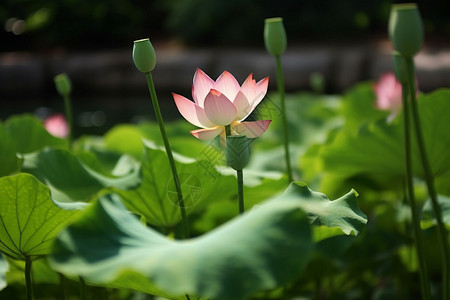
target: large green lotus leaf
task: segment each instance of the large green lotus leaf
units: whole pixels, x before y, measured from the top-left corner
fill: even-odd
[[[72,150],[84,165],[98,172],[107,176],[122,176],[129,172],[138,163],[133,156],[111,150],[105,149],[104,138],[99,136],[83,136],[76,141]]]
[[[257,292],[278,287],[298,277],[308,258],[312,248],[312,243],[309,222],[323,226],[339,227],[347,233],[360,233],[366,221],[365,216],[355,208],[355,193],[351,192],[342,198],[331,202],[321,193],[312,192],[304,184],[292,183],[284,194],[276,196],[216,229],[202,236],[188,240],[174,241],[163,236],[151,229],[145,227],[132,215],[125,211],[119,200],[113,194],[103,197],[89,207],[81,217],[61,234],[53,250],[50,262],[54,269],[70,276],[81,276],[92,284],[105,285],[121,288],[125,287],[159,295],[169,294],[182,300],[185,294],[213,299],[241,299],[246,298]],[[308,217],[304,214],[303,208],[306,208]]]
[[[374,190],[387,189],[400,189],[404,179],[404,160],[402,115],[398,116],[393,122],[387,124],[385,118],[372,122],[376,115],[370,113],[371,106],[367,113],[368,122],[357,129],[353,126],[348,125],[338,132],[330,132],[329,140],[321,145],[312,145],[302,158],[300,166],[308,180],[317,179],[321,181],[320,188],[329,194],[338,195],[342,193],[341,188],[356,187],[360,190],[367,188]],[[450,106],[449,96],[450,90],[440,90],[433,93],[420,96],[418,102],[427,149],[434,175],[436,176],[439,193],[449,194],[445,177],[448,178],[450,163],[450,157],[445,149],[450,143],[450,136],[446,133],[446,129],[450,122],[443,114]],[[356,110],[348,108],[357,100],[347,102],[346,118],[353,124],[364,124],[363,119],[357,117]],[[423,174],[418,157],[417,148],[414,146],[413,157],[414,172],[419,178]],[[315,177],[319,173],[320,177]]]
[[[268,149],[261,151],[255,151],[252,153],[250,162],[245,169],[254,170],[260,172],[273,171],[286,173],[285,154],[284,146],[278,145],[278,146]],[[291,160],[292,164],[298,159],[305,150],[304,146],[292,143],[289,147]]]
[[[0,251],[13,258],[23,260],[27,257],[34,258],[49,254],[53,241],[61,229],[65,227],[70,220],[78,211],[76,210],[65,210],[56,205],[51,198],[49,188],[42,183],[30,174],[21,173],[16,175],[0,178]]]
[[[258,173],[251,171],[244,169],[244,200],[245,212],[251,209],[256,205],[260,204],[264,200],[272,197],[283,192],[288,185],[286,177],[274,172],[262,172]],[[211,201],[206,208],[199,216],[197,216],[193,225],[194,229],[199,232],[206,232],[234,218],[238,213],[237,187],[236,182],[229,185],[230,189],[235,191],[236,195],[231,198],[224,198]],[[258,174],[264,177],[262,179],[255,178]],[[249,181],[255,184],[249,185],[245,184]]]
[[[104,150],[92,150],[88,151],[84,151],[75,153],[77,157],[84,166],[93,171],[106,177],[123,177],[132,174],[138,175],[136,171],[140,169],[140,163],[131,156],[126,154],[122,155],[112,152]]]
[[[325,136],[327,129],[334,126],[336,119],[338,119],[337,110],[339,103],[335,96],[328,96],[309,93],[288,94],[285,99],[289,138],[290,144],[302,145],[306,145],[313,142],[321,141]],[[264,99],[258,106],[256,110],[257,119],[268,119],[272,120],[268,131],[259,139],[255,148],[270,149],[283,143],[283,134],[282,111],[278,94],[271,94]]]
[[[384,181],[387,185],[403,180],[404,168],[403,125],[402,127],[401,115],[391,123],[386,123],[384,119],[376,122],[365,124],[356,132],[352,129],[345,128],[340,132],[329,142],[317,150],[317,157],[321,159],[325,172],[337,174],[343,179],[357,176],[361,177],[376,178],[377,182]],[[450,154],[447,150],[450,146],[450,136],[447,129],[450,128],[450,119],[445,114],[450,108],[450,90],[440,90],[433,93],[421,96],[418,101],[419,111],[429,159],[434,175],[439,176],[445,174],[450,168]],[[414,146],[413,157],[414,173],[421,178],[423,172],[418,157],[417,148]],[[311,152],[308,157],[313,157]]]
[[[142,154],[144,147],[142,141],[143,138],[142,133],[136,126],[129,124],[124,124],[122,125],[118,125],[113,128],[107,132],[104,136],[104,145],[105,149],[116,152],[126,154],[132,155],[136,158],[140,158]]]
[[[220,227],[202,236],[188,240],[175,241],[167,238],[152,230],[143,226],[135,217],[126,211],[117,198],[112,195],[105,196],[88,208],[83,216],[61,234],[54,248],[50,261],[53,268],[70,276],[81,276],[93,284],[107,284],[118,287],[135,288],[142,291],[157,294],[165,293],[182,299],[185,294],[214,299],[240,299],[245,298],[259,291],[271,289],[284,284],[297,277],[305,264],[313,247],[308,219],[300,207],[299,202],[310,200],[311,193],[306,186],[292,184],[285,196],[278,196],[266,202]],[[134,277],[138,277],[141,281],[139,285],[129,280]],[[135,272],[139,276],[131,276]]]
[[[312,143],[322,143],[326,138],[328,132],[332,129],[342,125],[343,119],[337,112],[341,101],[335,96],[330,96],[318,95],[310,93],[300,93],[286,96],[286,107],[289,133],[291,165],[294,166],[298,165],[299,159]],[[259,114],[258,119],[272,119],[269,130],[262,136],[254,141],[251,147],[252,151],[251,160],[246,169],[278,171],[285,173],[286,166],[284,161],[284,157],[282,116],[279,104],[279,97],[275,94],[267,97],[263,101],[256,109]],[[305,175],[302,173],[306,170],[300,162],[300,168],[294,168],[295,177],[304,179]]]
[[[143,139],[151,140],[162,147],[163,143],[157,123],[143,123],[138,125],[124,124],[116,126],[106,133],[104,137],[104,147],[108,150],[131,155],[137,158],[141,157],[144,146],[142,142]],[[189,157],[195,157],[201,159],[202,154],[206,151],[210,152],[215,148],[196,139],[188,132],[194,128],[187,122],[174,122],[166,123],[165,129],[167,134],[170,138],[170,144],[173,151]]]
[[[331,201],[325,194],[312,191],[306,187],[294,191],[292,183],[285,193],[280,196],[288,200],[299,202],[299,205],[308,215],[311,224],[314,225],[314,238],[315,242],[338,235],[349,235],[356,236],[363,230],[367,221],[367,217],[359,208],[357,201],[358,193],[353,190],[338,199]],[[298,191],[302,192],[301,196],[299,201]],[[304,184],[297,183],[296,187]]]
[[[323,159],[323,165],[326,171],[334,173],[338,173],[343,177],[350,177],[356,174],[365,174],[369,173],[387,176],[402,176],[404,169],[402,139],[402,134],[401,127],[394,124],[388,124],[383,121],[378,121],[380,122],[363,125],[356,134],[352,130],[344,129],[337,134],[331,144],[324,147],[319,152]]]
[[[450,146],[450,136],[448,133],[448,128],[450,128],[450,120],[448,117],[447,113],[450,108],[450,89],[441,89],[432,93],[419,96],[419,111],[427,152],[432,169],[435,176],[440,176],[450,170],[450,154],[448,150]]]
[[[140,166],[131,160],[125,159],[125,163],[119,160],[117,164],[129,164],[127,171],[119,176],[115,176],[111,174],[107,176],[89,167],[85,164],[74,154],[68,151],[59,149],[45,149],[45,150],[25,156],[23,170],[34,175],[43,181],[51,188],[52,196],[56,201],[65,203],[82,202],[86,202],[95,194],[105,187],[132,188],[136,186],[140,183]]]
[[[0,255],[0,291],[2,290],[7,286],[6,273],[9,269],[9,267],[8,263],[5,258],[1,253]]]
[[[47,132],[40,120],[31,115],[21,115],[19,116],[14,116],[8,119],[5,123],[5,128],[13,139],[16,147],[16,152],[24,154],[25,153],[29,153],[40,150],[46,147],[56,147],[63,148],[67,147],[67,141],[53,136]]]
[[[13,139],[1,123],[0,124],[0,166],[1,164],[0,171],[0,176],[4,176],[9,175],[15,171],[17,171],[19,166],[19,160],[16,154],[16,147]]]
[[[374,92],[373,83],[371,82],[363,82],[352,88],[344,94],[340,111],[345,119],[345,126],[357,130],[361,125],[381,119],[387,119],[389,112],[377,109],[376,106],[376,96]]]
[[[357,201],[358,194],[353,190],[338,199],[331,201],[323,193],[313,192],[308,189],[302,194],[303,199],[308,200],[298,201],[298,195],[290,187],[282,196],[285,200],[289,199],[300,202],[298,204],[303,210],[307,212],[313,227],[313,240],[317,242],[338,236],[346,235],[355,236],[359,234],[363,229],[367,221],[367,217],[359,208]],[[213,202],[208,208],[204,216],[199,219],[199,224],[196,224],[196,228],[203,231],[210,227],[224,222],[237,213],[236,203],[229,201]],[[282,180],[266,180],[260,185],[252,187],[245,187],[245,206],[246,210],[252,209],[253,206],[260,204],[261,200],[275,194],[285,185],[285,179],[283,176]]]
[[[165,130],[170,139],[170,144],[173,151],[188,157],[194,157],[200,160],[205,153],[205,151],[211,152],[218,149],[214,145],[214,140],[203,142],[193,137],[190,133],[190,131],[197,128],[183,119],[178,121],[165,123]],[[162,147],[163,143],[159,127],[157,123],[144,122],[139,124],[138,127],[140,131],[145,139],[154,141],[154,142]]]
[[[148,223],[158,226],[169,227],[177,224],[181,219],[180,209],[172,174],[166,152],[151,141],[144,140],[145,149],[142,164],[142,183],[138,188],[131,190],[124,190],[117,188],[113,190],[120,195],[128,209],[139,214],[143,215]],[[229,187],[235,185],[235,179],[231,176],[224,176],[218,173],[212,164],[206,161],[197,161],[193,159],[187,158],[174,153],[177,171],[180,181],[187,213],[201,209],[210,201],[219,201],[230,196],[237,191]]]
[[[243,180],[244,186],[253,187],[260,186],[264,180],[269,179],[267,180],[280,181],[284,177],[283,173],[277,171],[257,170],[246,167],[243,171]],[[232,176],[236,177],[236,171],[230,167],[226,166],[217,166],[216,168],[222,175],[227,176]],[[285,177],[284,184],[284,190],[288,184],[288,183]]]

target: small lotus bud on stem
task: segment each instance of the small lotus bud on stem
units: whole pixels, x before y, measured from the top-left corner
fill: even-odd
[[[389,36],[394,46],[394,50],[407,57],[411,57],[418,53],[423,43],[424,37],[422,20],[416,4],[412,3],[408,3],[406,4],[394,4],[392,7],[389,20]]]
[[[58,94],[64,97],[69,96],[71,92],[71,83],[69,78],[65,72],[54,77],[54,81]]]
[[[71,82],[67,74],[63,73],[54,77],[54,81],[58,94],[63,97],[64,103],[67,122],[68,128],[67,138],[70,148],[73,140],[74,130],[72,115],[72,107],[70,97],[71,89]]]
[[[283,19],[279,17],[275,18],[271,18],[265,19],[264,36],[265,45],[267,50],[270,54],[274,56],[278,56],[284,53],[286,49],[287,45],[287,39],[285,29],[283,23]]]
[[[133,52],[133,60],[138,70],[144,73],[149,73],[155,68],[156,64],[156,54],[154,49],[149,39],[143,39],[134,41]]]

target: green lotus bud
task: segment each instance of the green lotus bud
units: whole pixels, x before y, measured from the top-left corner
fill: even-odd
[[[392,55],[393,59],[393,63],[395,75],[398,81],[402,84],[407,84],[408,82],[408,70],[406,58],[399,53],[394,51]]]
[[[134,41],[133,52],[133,60],[138,70],[144,73],[150,72],[155,68],[156,62],[156,54],[154,49],[149,39],[143,39]]]
[[[389,36],[396,51],[405,56],[410,57],[414,56],[420,49],[423,43],[424,37],[422,20],[416,4],[412,3],[406,4],[394,4],[391,9],[389,24]]]
[[[285,52],[287,44],[287,39],[285,29],[283,24],[283,20],[280,16],[276,18],[271,18],[265,19],[264,36],[265,45],[267,50],[270,54],[275,56],[283,54]]]
[[[325,86],[325,79],[322,73],[318,72],[314,72],[310,74],[309,78],[309,82],[311,87],[313,91],[319,94],[321,94],[324,92]]]
[[[71,82],[67,74],[63,73],[54,77],[54,81],[58,94],[64,97],[65,96],[69,96],[69,95],[71,92]]]
[[[226,157],[228,165],[232,168],[236,170],[242,170],[248,164],[250,155],[249,150],[248,138],[244,135],[233,135],[227,136],[226,153]]]

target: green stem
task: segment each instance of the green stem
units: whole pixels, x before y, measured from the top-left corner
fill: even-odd
[[[317,300],[320,300],[321,298],[321,296],[322,282],[320,278],[316,278],[314,281],[314,291],[315,297],[313,297]]]
[[[150,93],[153,106],[159,127],[166,151],[171,169],[173,178],[175,185],[178,197],[178,201],[180,209],[184,231],[184,237],[187,238],[189,237],[189,230],[185,207],[184,201],[183,197],[180,183],[173,156],[167,135],[165,131],[164,124],[157,97],[151,73],[145,73]]]
[[[227,137],[231,135],[231,129],[230,125],[225,125],[225,131],[226,137]]]
[[[26,299],[29,300],[33,299],[33,292],[31,274],[31,270],[32,262],[29,256],[25,256],[25,272],[26,290]]]
[[[284,144],[285,158],[287,174],[289,182],[293,182],[293,178],[290,160],[289,143],[288,125],[285,104],[285,91],[283,74],[281,60],[280,55],[275,55],[276,62],[277,84],[280,97],[282,116],[283,130]]]
[[[450,253],[448,241],[448,234],[442,219],[442,215],[434,183],[434,178],[428,158],[427,154],[421,126],[420,119],[416,97],[416,92],[414,72],[414,65],[413,58],[407,58],[408,76],[408,81],[412,112],[413,121],[415,132],[415,134],[419,150],[420,159],[424,173],[425,180],[435,216],[436,217],[439,240],[441,250],[442,268],[442,299],[447,300],[449,296],[449,292],[450,286],[449,287],[448,277],[450,258]]]
[[[61,296],[63,300],[69,299],[68,293],[67,282],[66,278],[65,277],[62,273],[58,273],[60,280],[60,282]]]
[[[64,98],[64,102],[65,110],[66,117],[69,130],[69,131],[67,139],[69,144],[70,149],[71,148],[73,140],[73,123],[72,110],[70,96],[68,95],[66,95],[62,98]]]
[[[83,300],[87,300],[87,288],[86,284],[84,280],[81,276],[79,276],[80,284],[80,299]]]
[[[406,180],[407,194],[411,210],[415,246],[419,262],[419,275],[421,283],[422,294],[423,300],[430,300],[430,288],[428,278],[427,270],[424,257],[422,236],[421,235],[420,222],[417,211],[415,200],[413,181],[412,156],[410,133],[410,116],[408,98],[408,90],[406,84],[401,87],[403,88],[402,98],[404,113],[404,132],[405,154]]]
[[[244,212],[244,199],[243,180],[243,170],[236,170],[237,174],[237,178],[238,194],[239,210],[239,214],[243,214]]]
[[[244,212],[244,175],[242,170],[236,170],[237,177],[238,195],[239,210],[239,214],[243,214]],[[225,134],[227,138],[231,135],[231,129],[230,125],[225,125]]]
[[[243,171],[242,169],[240,170],[236,170],[237,174],[237,178],[238,196],[239,214],[243,214],[245,209],[244,208],[244,200],[243,181]],[[225,125],[225,131],[226,137],[230,136],[231,134],[231,129],[230,125]]]

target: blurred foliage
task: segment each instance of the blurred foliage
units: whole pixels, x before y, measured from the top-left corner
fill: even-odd
[[[20,1],[6,0],[0,6],[0,20],[6,27],[1,33],[0,38],[6,42],[3,46],[10,47],[30,47],[44,48],[48,46],[67,46],[79,48],[99,47],[103,48],[139,38],[150,33],[161,32],[163,20],[167,11],[162,5],[162,1],[146,1],[100,0],[96,1],[80,0],[37,0],[24,0]],[[25,30],[23,34],[14,34],[14,18],[25,21]],[[7,26],[8,20],[12,23]],[[148,33],[148,28],[152,29]]]
[[[417,261],[413,246],[411,212],[404,198],[401,131],[402,114],[386,123],[389,112],[376,110],[373,82],[362,82],[340,95],[333,96],[304,92],[285,95],[292,156],[296,178],[334,199],[354,188],[359,194],[358,205],[369,221],[358,236],[342,234],[342,227],[329,230],[321,220],[314,222],[312,235],[315,245],[302,272],[294,276],[293,281],[283,287],[255,295],[251,299],[419,299],[420,289]],[[188,255],[200,253],[204,267],[217,260],[205,256],[212,248],[205,246],[190,253],[170,240],[180,227],[165,226],[143,209],[145,203],[158,207],[150,195],[155,192],[170,191],[166,172],[160,163],[162,141],[157,123],[119,124],[101,136],[85,135],[76,140],[72,151],[62,140],[48,138],[38,120],[26,115],[11,117],[0,125],[0,165],[5,166],[1,175],[4,179],[21,171],[31,173],[48,186],[56,200],[62,196],[90,198],[95,203],[76,220],[79,231],[76,235],[84,239],[90,237],[92,242],[83,246],[89,258],[103,258],[105,254],[117,254],[116,258],[103,264],[112,270],[120,266],[120,258],[129,259],[133,243],[137,243],[141,255],[135,263],[139,271],[103,272],[103,276],[117,276],[115,288],[88,287],[89,299],[144,299],[144,295],[131,290],[148,291],[152,286],[139,269],[156,271],[144,266],[149,262],[142,258],[157,253],[138,241],[150,231],[134,220],[118,228],[120,217],[132,218],[112,202],[94,199],[113,189],[104,186],[115,186],[115,191],[130,198],[141,196],[146,201],[124,201],[124,205],[151,228],[167,235],[162,244],[176,250],[175,260],[197,262]],[[203,238],[236,216],[236,189],[230,188],[235,181],[222,165],[222,151],[218,141],[199,141],[189,134],[192,126],[183,120],[167,124],[166,129],[177,158],[177,169],[198,179],[190,181],[192,200],[201,201],[187,210],[193,237]],[[251,117],[273,119],[268,131],[251,144],[251,160],[245,172],[246,211],[260,213],[261,209],[272,212],[274,207],[264,208],[263,199],[284,199],[287,182],[283,175],[282,122],[276,94],[269,94]],[[450,89],[442,89],[419,95],[418,102],[427,148],[446,225],[450,227],[450,183],[449,120],[446,115],[450,108]],[[442,265],[437,244],[437,231],[420,168],[415,168],[415,191],[420,208],[426,261],[429,273],[433,299],[439,299]],[[0,299],[24,299],[23,261],[0,257]],[[50,299],[59,293],[61,277],[42,259],[33,262],[33,277],[37,299]],[[249,243],[253,249],[259,248],[262,236],[277,236],[267,231],[265,227],[245,226],[229,235],[231,240],[253,230],[259,231]],[[85,269],[87,259],[72,261],[68,265],[70,273],[83,269],[94,275],[98,261]],[[75,277],[65,278],[70,298],[77,299],[79,288]],[[135,188],[122,184],[133,180],[140,165],[144,188]],[[235,241],[214,249],[227,250],[243,244]],[[103,207],[115,218],[94,215]],[[315,193],[305,201],[313,207],[313,198],[324,194]],[[205,172],[198,172],[191,163],[193,158]],[[158,276],[180,264],[174,263],[163,270]],[[126,230],[133,233],[107,239]],[[188,279],[187,270],[174,273]],[[413,152],[414,165],[418,167],[417,152]],[[221,245],[229,240],[216,235]],[[221,278],[226,272],[219,271],[213,275]],[[161,248],[161,254],[170,256],[170,252]],[[225,266],[237,264],[232,262],[227,257]],[[269,244],[280,253],[278,247],[269,240]],[[30,175],[22,174],[20,179],[30,179]],[[338,208],[332,216],[340,217]],[[330,202],[337,206],[340,200]],[[125,286],[132,290],[116,288]],[[201,277],[210,280],[212,276]]]
[[[364,1],[353,0],[343,1],[329,1],[325,0],[305,1],[282,0],[278,1],[244,0],[211,1],[205,0],[152,0],[148,1],[136,0],[99,0],[94,2],[85,0],[4,0],[0,6],[0,21],[4,27],[0,32],[2,43],[0,50],[35,49],[44,49],[49,47],[62,46],[81,49],[115,47],[129,44],[132,40],[146,36],[158,39],[174,38],[186,44],[207,45],[258,45],[262,43],[262,32],[265,18],[279,16],[283,16],[290,43],[301,42],[306,39],[341,38],[370,35],[385,32],[391,3],[396,1],[385,0],[379,1],[374,0]],[[450,34],[450,22],[445,13],[450,10],[450,2],[442,1],[418,1],[427,32],[433,34]]]
[[[389,10],[389,1],[354,1],[328,1],[324,0],[312,1],[291,1],[287,0],[277,1],[236,0],[224,1],[186,0],[188,1],[173,1],[172,11],[168,20],[168,26],[183,39],[188,42],[209,42],[222,44],[226,42],[239,42],[246,41],[252,43],[260,42],[265,18],[279,16],[283,17],[289,40],[301,40],[305,38],[317,38],[338,35],[355,33],[377,28],[377,23],[384,24]],[[367,22],[360,22],[361,15]],[[319,23],[318,20],[326,20]],[[374,23],[370,24],[371,19]]]

